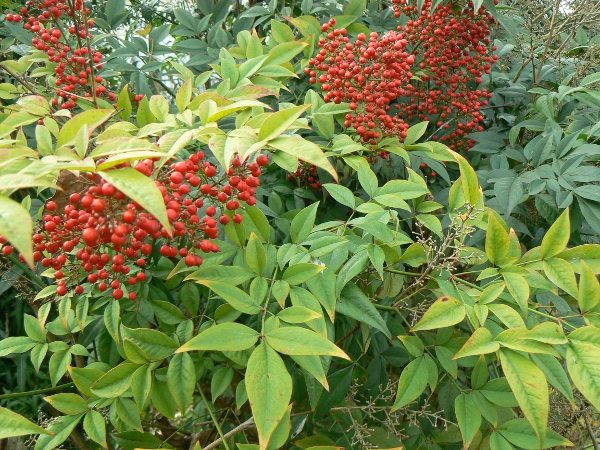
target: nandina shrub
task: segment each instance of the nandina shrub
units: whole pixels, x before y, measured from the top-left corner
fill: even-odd
[[[292,41],[293,31],[283,23],[276,23],[267,41],[253,33],[240,33],[236,47],[224,50],[208,78],[221,80],[216,89],[205,90],[206,76],[185,72],[171,104],[165,96],[141,97],[134,118],[129,90],[123,90],[116,109],[97,109],[82,100],[73,111],[54,111],[44,97],[23,95],[3,110],[13,115],[0,124],[0,229],[4,269],[9,263],[35,285],[15,333],[0,340],[1,362],[29,367],[36,389],[0,394],[0,438],[34,435],[34,448],[234,448],[247,449],[426,448],[544,448],[570,445],[569,439],[552,429],[551,408],[575,408],[591,415],[598,407],[598,366],[592,357],[598,350],[600,248],[596,245],[568,246],[572,225],[569,210],[560,216],[542,239],[529,248],[496,212],[485,207],[477,175],[464,157],[438,142],[426,142],[426,122],[408,126],[404,140],[396,133],[377,141],[378,156],[351,133],[339,132],[322,117],[343,122],[351,102],[299,104],[280,104],[274,94],[304,67],[293,56],[310,50],[310,42]],[[452,168],[452,186],[440,196],[421,175],[413,155],[423,151]],[[31,216],[31,196],[38,196],[44,207]],[[319,138],[307,127],[306,111],[319,129]],[[37,399],[42,406],[31,406],[22,399]],[[330,179],[317,180],[317,169]],[[386,170],[374,171],[384,160]]]

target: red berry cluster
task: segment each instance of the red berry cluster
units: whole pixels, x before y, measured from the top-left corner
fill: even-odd
[[[66,109],[71,109],[77,106],[77,99],[82,97],[90,99],[105,96],[112,101],[116,100],[116,94],[109,91],[102,76],[96,74],[103,66],[101,53],[93,49],[90,44],[91,35],[88,29],[94,25],[94,21],[89,18],[90,10],[85,7],[82,0],[37,0],[31,1],[21,8],[20,14],[6,14],[6,20],[10,22],[24,22],[24,28],[32,32],[35,36],[32,40],[32,45],[37,49],[46,53],[50,61],[57,64],[56,69],[56,96],[52,101],[54,105]]]
[[[301,187],[309,187],[315,190],[319,190],[321,187],[321,182],[318,177],[317,167],[311,164],[303,162],[300,163],[296,171],[287,175],[288,180],[295,183]]]
[[[483,74],[489,72],[497,57],[490,55],[490,34],[494,18],[482,8],[476,13],[472,7],[462,10],[454,5],[439,6],[431,13],[431,0],[426,0],[419,13],[417,7],[402,0],[394,0],[396,12],[405,14],[408,18],[407,22],[382,36],[372,32],[368,37],[361,32],[352,43],[345,28],[335,29],[335,18],[321,27],[325,35],[319,42],[320,51],[310,62],[310,66],[304,71],[309,75],[311,83],[320,83],[326,102],[349,102],[352,112],[346,115],[345,126],[354,129],[365,143],[375,144],[381,136],[398,136],[400,140],[405,139],[408,126],[426,119],[442,130],[452,129],[440,139],[452,146],[470,132],[480,130],[484,117],[480,110],[488,103],[491,93],[475,87],[481,83]]]
[[[244,217],[236,212],[240,207],[240,201],[252,206],[256,203],[255,192],[260,183],[261,167],[268,164],[268,158],[261,154],[254,163],[243,163],[236,158],[227,173],[221,175],[216,166],[205,160],[204,152],[197,152],[184,161],[176,162],[159,172],[156,183],[166,204],[168,219],[174,232],[171,236],[155,217],[130,200],[113,185],[93,174],[88,177],[92,184],[84,193],[72,193],[61,214],[55,201],[48,201],[42,227],[33,237],[34,247],[34,260],[44,267],[54,269],[58,296],[66,295],[72,287],[75,294],[83,294],[85,281],[102,292],[110,290],[114,299],[120,299],[127,295],[132,300],[138,298],[135,289],[137,284],[147,279],[145,268],[156,247],[162,256],[170,258],[183,258],[187,266],[197,266],[203,263],[202,254],[220,251],[214,240],[219,234],[219,224],[225,225],[231,220],[239,224]],[[138,171],[149,176],[154,172],[154,160],[145,160],[135,165]]]
[[[408,121],[419,120],[431,120],[438,129],[449,130],[438,139],[452,146],[462,141],[467,134],[476,131],[483,131],[482,123],[485,119],[480,109],[487,105],[492,93],[484,89],[475,88],[482,82],[483,74],[489,74],[498,57],[489,53],[497,49],[490,46],[491,27],[495,22],[494,18],[482,7],[476,12],[471,2],[467,8],[462,9],[454,5],[440,5],[431,13],[431,0],[426,0],[420,13],[414,5],[406,4],[405,0],[396,0],[394,2],[401,12],[410,18],[404,27],[397,27],[405,34],[407,41],[418,43],[419,69],[424,73],[420,77],[427,89],[416,89],[409,99],[410,103],[401,107],[402,112]]]
[[[364,142],[374,143],[383,135],[397,135],[404,139],[409,126],[402,118],[390,114],[391,104],[397,99],[411,94],[414,89],[410,82],[413,75],[411,69],[415,62],[415,56],[407,51],[408,42],[397,33],[391,32],[380,38],[378,33],[372,32],[368,38],[361,32],[352,43],[345,28],[332,30],[336,22],[333,18],[321,28],[327,35],[319,41],[320,52],[310,62],[310,66],[305,71],[310,77],[310,83],[321,83],[325,101],[337,103],[348,102],[353,112],[346,115],[345,126],[354,128]]]

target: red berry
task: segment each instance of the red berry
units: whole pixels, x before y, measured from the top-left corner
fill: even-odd
[[[267,166],[269,163],[269,159],[267,155],[262,154],[257,157],[256,162],[261,166]]]
[[[82,237],[86,244],[90,246],[90,247],[94,247],[97,243],[97,242],[99,235],[96,229],[94,228],[87,228],[82,232]]]

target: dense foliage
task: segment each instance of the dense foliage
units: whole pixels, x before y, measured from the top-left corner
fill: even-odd
[[[12,448],[208,449],[465,448],[481,449],[596,448],[600,408],[600,173],[599,6],[595,0],[541,2],[308,0],[276,2],[206,0],[170,6],[132,1],[33,0],[8,5],[3,15],[0,72],[0,312],[0,444]]]

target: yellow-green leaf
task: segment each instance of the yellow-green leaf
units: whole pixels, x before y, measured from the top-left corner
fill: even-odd
[[[305,263],[299,263],[289,267],[285,270],[283,274],[282,279],[291,285],[296,285],[301,284],[307,281],[315,276],[324,270],[325,266],[315,264]]]
[[[177,353],[198,350],[227,351],[240,351],[248,349],[255,345],[259,337],[259,333],[246,325],[230,322],[218,324],[203,331],[181,346],[176,352]]]
[[[494,341],[492,334],[487,328],[482,327],[475,330],[459,351],[454,355],[453,359],[496,352],[499,348],[499,343]]]
[[[176,105],[179,111],[179,112],[183,112],[187,107],[190,103],[192,95],[192,91],[193,87],[191,78],[188,78],[179,89],[176,95]]]
[[[257,430],[260,444],[260,450],[267,450],[270,440],[277,427],[287,410],[292,395],[292,380],[281,357],[265,343],[261,343],[253,352],[248,361],[245,378],[245,385]]]
[[[556,255],[564,250],[568,243],[570,235],[570,228],[569,209],[565,209],[565,210],[552,225],[545,234],[541,244],[541,254],[542,258],[549,258]]]
[[[441,328],[451,326],[461,322],[465,317],[466,313],[464,305],[461,301],[453,297],[443,296],[434,302],[425,313],[421,319],[412,329],[412,331],[420,331]]]
[[[600,359],[598,355],[600,348],[596,345],[590,342],[578,341],[572,341],[567,349],[566,358],[568,372],[575,386],[596,409],[600,411]]]
[[[577,295],[580,310],[584,313],[596,307],[600,302],[600,283],[596,275],[584,261],[581,261],[580,268],[581,275],[579,281],[578,297]]]
[[[336,356],[345,359],[350,359],[347,354],[332,342],[313,331],[305,328],[295,326],[293,327],[282,327],[274,330],[266,334],[266,341],[272,348],[281,353],[291,355],[323,355]]]
[[[116,111],[112,109],[91,109],[78,114],[67,121],[60,131],[57,138],[57,148],[68,144],[72,143],[80,129],[87,125],[87,134],[89,138],[95,129],[109,119]]]
[[[31,266],[33,265],[33,252],[31,239],[33,230],[33,225],[31,217],[28,211],[19,203],[5,196],[0,195],[0,235],[6,238],[20,253]]]
[[[98,172],[103,178],[156,217],[169,233],[171,232],[171,226],[168,219],[165,205],[162,194],[153,180],[134,169],[129,167],[106,171]]]
[[[533,428],[538,438],[540,445],[543,445],[546,433],[549,410],[549,398],[548,387],[545,375],[534,363],[520,353],[511,350],[503,349],[500,352],[500,359],[503,371],[506,377],[510,387],[523,413]]]
[[[543,261],[544,268],[544,272],[550,281],[558,287],[576,299],[578,295],[578,289],[574,270],[572,265],[568,261],[558,258],[550,258]]]
[[[281,136],[268,142],[270,146],[287,154],[306,162],[314,165],[328,172],[338,182],[338,175],[334,167],[329,161],[319,146],[299,136],[295,135],[296,136]]]
[[[0,407],[0,423],[2,424],[0,427],[0,439],[22,436],[32,434],[50,434],[48,431],[20,415],[6,408]]]
[[[486,254],[491,263],[497,266],[501,267],[512,264],[518,260],[519,254],[511,253],[511,248],[509,234],[504,225],[501,218],[492,210],[488,210],[488,223],[486,232],[485,249]]]
[[[523,312],[527,311],[529,297],[530,293],[530,289],[529,284],[525,278],[525,277],[519,274],[511,272],[506,272],[502,274],[504,278],[508,291],[517,302]]]
[[[261,307],[258,301],[249,296],[247,293],[228,282],[222,281],[199,279],[200,280],[195,280],[197,283],[208,287],[233,307],[237,310],[247,314],[257,314],[260,310]]]

